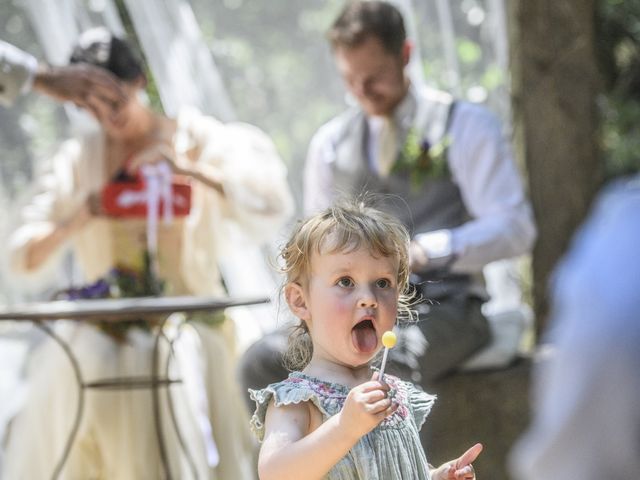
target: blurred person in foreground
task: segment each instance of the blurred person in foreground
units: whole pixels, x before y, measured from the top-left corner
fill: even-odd
[[[380,1],[350,1],[327,32],[336,64],[355,105],[320,128],[311,141],[305,167],[304,188],[304,210],[309,214],[322,210],[342,195],[351,197],[366,193],[384,196],[379,206],[399,218],[411,234],[411,281],[425,302],[418,306],[419,323],[399,331],[399,344],[391,353],[392,371],[427,388],[435,381],[449,374],[491,340],[490,327],[480,308],[487,298],[481,270],[489,262],[528,253],[535,237],[535,229],[530,207],[498,119],[482,106],[456,100],[448,94],[410,81],[406,70],[412,50],[401,13],[394,5]],[[255,343],[246,353],[242,363],[244,387],[258,389],[287,377],[280,357],[286,345],[286,330],[282,329]]]
[[[510,466],[515,479],[532,480],[580,479],[585,480],[626,480],[640,477],[640,258],[638,251],[640,240],[640,174],[612,185],[602,194],[585,226],[580,230],[556,274],[554,281],[551,321],[546,340],[551,353],[538,364],[534,377],[532,407],[534,413],[531,425],[512,453]]]
[[[55,269],[63,252],[70,248],[89,285],[65,291],[69,298],[93,298],[118,292],[120,296],[167,295],[226,295],[217,264],[228,246],[230,230],[239,230],[258,242],[275,233],[292,212],[292,200],[286,181],[286,170],[269,137],[250,124],[226,124],[185,106],[174,119],[153,112],[140,98],[146,80],[140,61],[128,44],[101,27],[82,34],[71,56],[72,64],[96,66],[116,76],[127,98],[113,115],[109,103],[98,100],[91,110],[100,127],[64,143],[51,162],[53,172],[43,180],[42,191],[24,211],[24,220],[11,237],[10,256],[16,282],[37,281]],[[187,385],[171,387],[176,413],[188,452],[195,459],[199,478],[238,480],[254,478],[253,446],[248,427],[248,416],[234,380],[233,331],[224,314],[192,314],[176,346],[176,362],[191,369],[179,371]],[[64,469],[63,479],[98,478],[120,479],[163,478],[149,391],[142,389],[88,393],[84,417]],[[70,366],[58,346],[48,341],[33,354],[29,364],[29,394],[26,404],[11,426],[3,478],[48,478],[61,455],[75,411],[77,390]],[[153,323],[143,318],[125,324],[73,322],[56,324],[56,331],[69,343],[87,380],[150,375]],[[165,409],[163,419],[172,478],[190,478],[190,469]],[[152,201],[163,201],[164,213],[152,209]],[[127,205],[143,209],[144,216],[128,212]]]

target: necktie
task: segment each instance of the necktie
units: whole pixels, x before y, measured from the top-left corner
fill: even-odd
[[[378,141],[378,156],[377,160],[378,172],[381,177],[387,177],[389,174],[394,164],[398,153],[397,148],[397,132],[393,120],[385,117],[384,121],[380,130]]]

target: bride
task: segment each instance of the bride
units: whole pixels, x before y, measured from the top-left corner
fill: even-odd
[[[107,102],[93,102],[89,107],[100,128],[64,142],[51,162],[53,171],[42,183],[42,190],[25,210],[24,219],[10,239],[11,264],[16,280],[37,279],[51,273],[65,250],[70,248],[88,283],[108,279],[114,270],[141,273],[147,266],[144,258],[152,257],[152,269],[166,295],[225,295],[217,265],[232,229],[243,231],[247,237],[261,242],[277,232],[292,212],[292,199],[287,185],[286,170],[269,138],[258,129],[246,124],[224,124],[187,106],[173,119],[153,112],[138,95],[147,82],[141,64],[128,44],[102,28],[84,32],[73,52],[70,62],[84,62],[107,69],[119,79],[127,94],[128,102],[114,111]],[[198,337],[185,337],[189,346],[176,349],[187,356],[199,352],[195,363],[202,365],[204,399],[177,389],[174,400],[193,456],[200,458],[198,469],[202,478],[237,480],[254,477],[253,452],[243,400],[234,380],[233,333],[225,316],[196,315],[189,324]],[[84,415],[61,478],[139,479],[163,477],[148,390],[88,391]],[[29,363],[29,394],[24,408],[12,422],[6,450],[3,479],[49,478],[64,448],[76,407],[77,387],[69,363],[58,346],[50,341],[33,353]],[[132,323],[123,331],[82,322],[58,322],[55,329],[70,345],[87,381],[108,378],[149,374],[153,335],[143,322]],[[109,198],[121,179],[141,179],[140,172],[161,170],[168,171],[172,190],[178,183],[189,193],[189,206],[166,223],[160,218],[152,218],[150,205],[142,217],[110,209]],[[172,478],[191,478],[174,434],[167,439]]]

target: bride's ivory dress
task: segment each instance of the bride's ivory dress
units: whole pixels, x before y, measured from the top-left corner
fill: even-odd
[[[184,109],[177,118],[178,129],[173,139],[179,162],[195,162],[202,173],[213,167],[222,175],[225,195],[192,181],[192,209],[186,217],[175,217],[170,225],[158,222],[158,257],[160,277],[167,282],[166,294],[224,295],[216,260],[225,255],[229,228],[260,242],[275,234],[292,212],[293,202],[286,182],[286,170],[269,139],[256,128],[243,124],[223,124],[192,109]],[[234,338],[230,321],[208,321],[205,315],[195,315],[176,344],[175,376],[185,377],[185,384],[170,387],[180,430],[201,479],[240,480],[254,478],[254,444],[249,433],[248,413],[235,379]],[[125,391],[87,391],[83,419],[60,479],[163,479],[149,389]],[[28,392],[25,406],[11,423],[4,456],[3,479],[30,480],[50,478],[69,433],[77,407],[77,385],[68,360],[55,342],[47,340],[33,352],[28,361]],[[18,281],[41,281],[54,271],[60,248],[37,273],[26,271],[24,253],[26,244],[50,222],[65,222],[90,192],[99,191],[106,182],[102,134],[98,132],[65,142],[52,161],[53,173],[45,179],[43,190],[25,210],[24,221],[11,238],[10,253],[13,270]],[[58,321],[54,329],[66,339],[80,363],[86,382],[106,378],[150,374],[153,339],[150,332],[135,328],[128,330],[126,341],[118,341],[87,322]],[[89,283],[102,276],[116,265],[137,266],[145,246],[145,219],[98,219],[93,220],[68,242]],[[190,479],[192,467],[180,447],[161,391],[163,427],[173,478]],[[161,349],[165,359],[168,348]]]

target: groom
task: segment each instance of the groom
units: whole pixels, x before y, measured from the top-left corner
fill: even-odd
[[[307,214],[330,205],[337,196],[371,193],[382,198],[381,207],[401,218],[412,235],[411,248],[412,281],[426,302],[418,306],[419,320],[417,324],[399,330],[399,345],[391,353],[397,372],[425,386],[455,370],[462,362],[490,341],[489,325],[480,308],[487,298],[481,269],[490,262],[523,254],[531,249],[536,233],[532,213],[499,121],[483,107],[452,98],[449,94],[410,82],[406,70],[413,46],[407,39],[402,14],[392,5],[382,1],[351,1],[339,15],[328,33],[337,67],[349,92],[358,103],[320,128],[311,141],[305,168],[304,205]],[[287,374],[281,363],[281,354],[286,344],[286,331],[280,330],[261,339],[248,350],[243,360],[241,373],[245,387],[256,389],[284,378]]]

